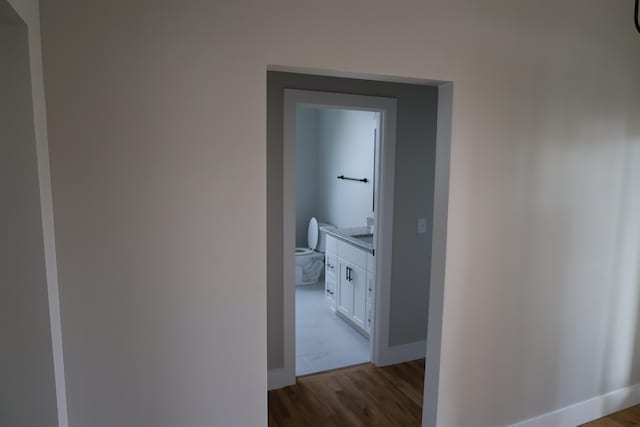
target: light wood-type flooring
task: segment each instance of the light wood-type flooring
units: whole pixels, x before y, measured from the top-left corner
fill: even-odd
[[[625,427],[640,426],[640,405],[638,405],[597,420],[585,424],[581,427]]]
[[[420,426],[422,408],[424,369],[424,359],[416,361],[380,368],[369,363],[322,373],[299,377],[295,386],[272,391],[268,393],[269,427],[331,427]]]
[[[269,419],[269,427],[359,427],[388,426],[417,427],[421,425],[424,371],[425,361],[421,360],[380,368],[369,363],[322,373],[299,377],[296,385],[278,390],[270,391],[268,395]],[[640,426],[640,405],[582,425],[582,427],[627,427]]]

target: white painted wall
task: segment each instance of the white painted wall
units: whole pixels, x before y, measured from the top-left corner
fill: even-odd
[[[312,108],[298,107],[296,113],[296,247],[308,248],[308,226],[310,218],[318,216],[318,143],[319,132],[318,127],[318,109]]]
[[[317,210],[320,220],[338,227],[349,227],[366,226],[366,217],[373,217],[373,193],[375,134],[375,113],[362,111],[330,109],[319,109],[318,114],[319,145],[318,154],[318,176]],[[367,178],[369,182],[365,183],[336,179],[341,175],[354,178]]]
[[[266,425],[265,234],[265,92],[267,63],[454,81],[452,151],[438,426],[503,426],[639,382],[638,270],[637,175],[640,140],[640,62],[629,2],[501,0],[474,4],[464,0],[438,0],[398,5],[376,0],[363,6],[341,2],[230,3],[62,0],[42,3],[55,215],[71,426],[154,425]]]

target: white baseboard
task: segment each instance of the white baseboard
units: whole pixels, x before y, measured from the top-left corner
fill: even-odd
[[[387,366],[406,362],[426,357],[426,340],[411,343],[388,347],[385,349],[380,349],[380,352],[376,361],[376,366]]]
[[[536,417],[513,424],[509,427],[574,427],[640,403],[640,384],[631,386],[616,390]]]
[[[290,376],[284,368],[279,368],[277,369],[272,369],[268,370],[268,376],[267,380],[268,390],[272,390],[281,388],[286,387],[292,385],[290,380]]]

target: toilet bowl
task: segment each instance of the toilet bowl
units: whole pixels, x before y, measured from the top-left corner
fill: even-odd
[[[308,247],[297,247],[295,250],[295,268],[296,286],[314,284],[320,282],[324,269],[324,260],[325,238],[326,234],[324,229],[331,226],[328,224],[318,222],[314,216],[309,220],[308,231]]]

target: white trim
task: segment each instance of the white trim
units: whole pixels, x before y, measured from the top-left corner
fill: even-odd
[[[315,67],[287,66],[272,64],[267,65],[267,71],[303,74],[327,77],[347,78],[354,79],[378,81],[383,82],[400,83],[430,86],[438,86],[448,82],[444,80],[432,79],[427,79],[420,77],[412,77],[396,75],[391,75],[363,72],[352,72],[341,70],[328,69]]]
[[[377,360],[376,366],[384,366],[398,364],[418,359],[425,358],[426,352],[426,340],[388,347],[381,359]]]
[[[435,427],[437,423],[437,415],[443,316],[446,266],[447,232],[447,226],[449,195],[450,162],[453,104],[453,83],[446,83],[438,87],[436,150],[432,241],[431,270],[429,296],[427,343],[426,350],[428,369],[426,368],[423,403],[422,427]]]
[[[55,237],[49,156],[47,136],[43,133],[38,139],[37,157],[39,176],[42,225],[49,309],[52,349],[58,413],[58,427],[69,427],[65,372],[61,319],[60,298]],[[42,117],[44,123],[47,117]]]
[[[389,358],[389,335],[391,288],[391,264],[392,258],[395,168],[396,122],[397,118],[396,102],[394,98],[392,102],[380,116],[380,129],[379,166],[376,185],[377,191],[375,202],[376,250],[375,255],[376,277],[374,309],[375,314],[370,339],[372,362],[379,366],[382,360]]]
[[[290,382],[290,376],[288,372],[285,368],[279,368],[277,369],[269,369],[267,373],[267,389],[270,390],[278,389],[292,385]]]
[[[295,134],[296,106],[301,105],[311,105],[318,107],[341,108],[380,112],[381,118],[380,165],[376,175],[378,180],[375,200],[376,248],[376,294],[374,322],[370,341],[372,362],[378,365],[378,360],[387,359],[390,307],[391,265],[393,221],[393,201],[395,170],[395,155],[397,100],[393,98],[286,89],[284,93],[283,164],[283,241],[284,365],[283,370],[284,386],[295,384],[295,214],[296,152]]]
[[[589,399],[568,406],[542,415],[513,424],[509,427],[573,427],[577,426],[640,403],[640,384],[636,384],[631,386],[626,387]]]
[[[295,205],[296,179],[296,107],[297,101],[285,90],[284,102],[283,153],[283,313],[283,322],[284,364],[282,370],[283,386],[295,385],[295,273],[295,221],[296,209]]]

